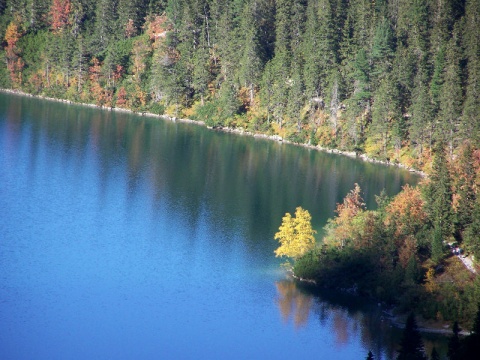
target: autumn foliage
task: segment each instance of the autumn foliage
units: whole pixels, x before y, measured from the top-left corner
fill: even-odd
[[[276,257],[286,256],[295,259],[300,257],[315,247],[315,239],[314,235],[316,231],[312,229],[311,220],[311,216],[309,212],[300,207],[296,207],[295,217],[292,217],[290,213],[286,213],[282,220],[282,223],[278,231],[275,235],[275,239],[280,242],[280,247],[275,250]]]
[[[51,23],[51,27],[53,31],[60,31],[66,27],[69,23],[69,18],[71,10],[71,4],[70,0],[53,0],[50,10]]]
[[[334,219],[330,221],[328,228],[329,228],[326,242],[343,248],[349,240],[353,240],[356,236],[356,234],[359,230],[357,224],[359,223],[354,219],[365,210],[365,205],[361,196],[361,190],[359,185],[355,183],[354,189],[350,191],[344,199],[343,203],[337,205],[336,211],[337,215]]]
[[[415,188],[409,185],[405,185],[402,190],[389,204],[386,209],[386,214],[385,225],[392,228],[395,237],[405,236],[415,234],[418,229],[426,222],[427,215],[424,209],[424,203],[419,188]]]
[[[6,53],[7,69],[8,69],[13,87],[17,88],[21,86],[22,80],[22,70],[24,66],[24,61],[20,56],[16,45],[18,41],[22,36],[22,32],[19,27],[16,23],[12,21],[8,26],[6,30],[5,36],[5,40],[7,44],[5,49]]]

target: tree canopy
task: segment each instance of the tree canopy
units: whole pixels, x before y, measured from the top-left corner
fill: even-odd
[[[279,230],[275,235],[275,239],[280,242],[280,246],[275,251],[276,256],[279,257],[284,256],[296,259],[307,253],[315,247],[315,239],[314,235],[316,231],[312,229],[311,220],[311,216],[309,211],[297,206],[294,218],[289,212],[283,217],[281,227],[280,225]]]
[[[463,143],[469,139],[474,149],[480,146],[480,83],[479,0],[374,1],[312,0],[281,1],[267,0],[67,0],[5,0],[0,7],[0,31],[4,60],[0,69],[0,87],[77,101],[208,120],[210,125],[235,127],[277,135],[292,141],[367,153],[373,157],[402,163],[429,172],[438,142],[448,147],[450,157],[457,155]]]

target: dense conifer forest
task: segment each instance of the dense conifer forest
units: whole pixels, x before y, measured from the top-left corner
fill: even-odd
[[[467,140],[477,150],[480,140],[480,0],[222,0],[0,0],[0,34],[3,44],[0,86],[70,100],[205,120],[210,125],[228,126],[279,135],[292,141],[367,153],[373,157],[398,161],[428,171],[432,161],[432,151],[437,143],[443,142],[452,157]]]
[[[429,173],[429,178],[418,188],[407,187],[392,200],[379,195],[377,210],[366,210],[361,199],[361,190],[356,186],[337,210],[337,217],[329,222],[322,246],[297,261],[296,271],[320,282],[358,288],[367,295],[415,309],[427,317],[472,325],[480,293],[480,281],[447,247],[455,242],[472,260],[480,257],[480,0],[79,0],[0,0],[0,36],[2,40],[0,75],[0,88],[80,102],[200,120],[213,127],[227,127],[280,136],[288,141],[367,154],[375,158],[403,164]]]

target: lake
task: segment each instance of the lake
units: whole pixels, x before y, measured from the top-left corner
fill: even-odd
[[[319,231],[334,214],[335,205],[359,182],[368,207],[375,207],[375,197],[384,188],[389,195],[396,194],[405,183],[415,184],[420,178],[407,171],[257,138],[215,132],[200,126],[0,93],[0,333],[0,359],[290,359],[294,358],[361,359],[372,349],[377,358],[391,359],[401,332],[391,327],[374,305],[342,294],[312,292],[288,279],[273,252],[278,245],[273,238],[284,214],[301,205],[312,214],[314,227]]]

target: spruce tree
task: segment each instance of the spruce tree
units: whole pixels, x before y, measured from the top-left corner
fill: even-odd
[[[438,120],[437,139],[441,141],[446,141],[452,156],[453,150],[456,144],[458,128],[460,124],[463,94],[461,84],[461,70],[459,62],[460,56],[458,49],[456,35],[449,42],[447,46],[445,62],[445,68],[442,74],[443,82],[439,92],[433,96],[434,101],[438,101]]]
[[[374,78],[375,84],[378,84],[381,79],[389,72],[392,66],[393,54],[394,54],[393,45],[394,45],[390,22],[387,17],[382,17],[378,22],[373,39],[373,44],[371,54],[373,65],[372,77]]]
[[[480,352],[480,304],[478,304],[478,308],[473,324],[470,335],[467,336],[463,341],[463,345],[461,351],[461,358],[467,360],[472,360],[477,359]]]
[[[426,360],[427,358],[424,351],[424,345],[419,331],[417,325],[414,314],[412,312],[407,319],[405,328],[401,339],[399,352],[396,360]]]
[[[255,90],[258,85],[262,69],[263,69],[262,57],[262,49],[259,42],[259,31],[256,20],[256,1],[250,1],[245,4],[242,16],[241,31],[244,36],[241,47],[243,53],[241,59],[239,71],[239,77],[241,85],[249,90],[250,98],[250,105],[253,105]]]
[[[210,57],[209,56],[209,50],[207,46],[206,33],[205,27],[202,27],[202,32],[200,37],[199,44],[195,52],[193,60],[193,71],[192,86],[195,91],[197,98],[199,97],[202,105],[204,105],[204,97],[207,90],[210,79],[209,66]]]
[[[321,67],[320,63],[322,56],[321,51],[319,51],[320,40],[320,36],[318,16],[318,5],[316,0],[309,0],[307,8],[307,18],[305,28],[305,35],[303,39],[302,49],[304,58],[304,69],[303,76],[305,87],[305,94],[307,99],[320,96],[321,86],[320,88],[321,74]]]
[[[95,17],[95,30],[93,36],[93,44],[92,48],[95,49],[95,53],[98,57],[104,51],[105,51],[112,41],[119,37],[119,33],[116,26],[117,14],[117,0],[99,0],[96,6]]]
[[[459,231],[463,232],[468,225],[472,223],[475,203],[477,197],[475,191],[475,180],[476,176],[473,161],[473,148],[470,142],[466,142],[461,150],[458,159],[458,163],[461,170],[457,175],[456,193],[458,197],[457,206],[455,217],[455,224]]]
[[[471,138],[477,147],[480,143],[480,53],[480,38],[478,35],[480,32],[480,0],[470,0],[466,2],[466,9],[465,13],[466,19],[463,38],[467,60],[467,69],[468,77],[465,96],[462,119],[462,129],[465,137]]]
[[[457,321],[455,321],[452,328],[453,335],[450,338],[448,344],[448,352],[447,352],[449,360],[460,360],[461,358],[460,347],[461,347],[460,336],[459,338],[460,329]]]
[[[463,241],[468,251],[474,255],[476,259],[480,259],[480,236],[479,238],[480,230],[480,200],[477,196],[476,202],[475,200],[472,215],[472,222],[468,225],[467,225],[463,234]]]
[[[432,123],[432,115],[430,98],[428,89],[425,83],[425,74],[423,71],[417,75],[417,84],[413,92],[413,101],[410,108],[411,114],[409,130],[410,140],[417,149],[418,157],[422,161],[423,152],[425,145],[429,145],[429,130]]]
[[[435,154],[429,183],[425,186],[424,191],[425,204],[429,219],[433,229],[432,234],[432,259],[436,262],[440,261],[443,255],[443,244],[452,234],[453,213],[452,212],[452,193],[450,176],[447,165],[443,143],[438,143],[435,149]]]
[[[393,124],[398,124],[400,117],[401,119],[400,107],[398,100],[398,89],[394,80],[390,75],[382,80],[379,87],[375,93],[372,109],[372,122],[370,126],[370,136],[378,136],[381,140],[383,156],[387,156],[387,148],[392,137],[394,147],[399,150],[399,146],[401,142],[401,134],[396,127],[395,129]]]

